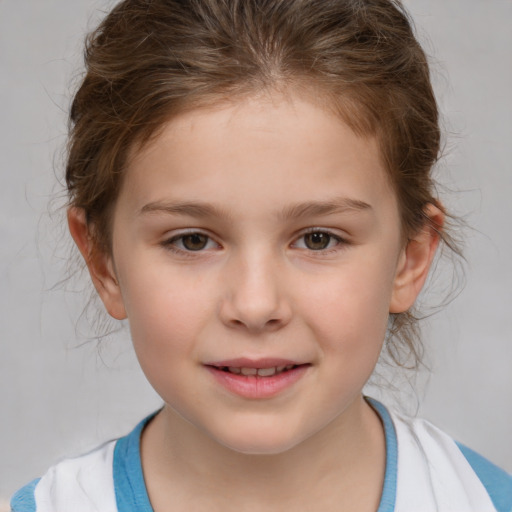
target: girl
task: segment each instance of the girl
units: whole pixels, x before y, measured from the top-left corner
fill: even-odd
[[[434,196],[430,172],[439,154],[438,114],[425,58],[400,3],[388,0],[126,0],[118,4],[86,42],[87,73],[73,101],[67,170],[69,230],[84,258],[99,296],[112,318],[129,321],[133,344],[143,371],[163,401],[163,407],[125,436],[81,457],[61,462],[13,496],[13,511],[215,511],[219,510],[496,511],[512,510],[512,477],[426,422],[402,418],[361,393],[385,344],[397,360],[402,352],[418,353],[412,307],[425,281],[439,242],[448,242],[444,209]]]

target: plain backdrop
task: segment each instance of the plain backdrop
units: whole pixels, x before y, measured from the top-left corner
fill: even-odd
[[[82,314],[88,286],[76,280],[59,285],[68,270],[69,241],[63,223],[61,184],[69,93],[81,71],[81,47],[85,30],[92,28],[112,2],[93,0],[0,0],[0,379],[0,499],[6,500],[16,488],[37,476],[60,457],[77,454],[130,430],[139,419],[159,406],[160,401],[144,379],[133,356],[127,329],[96,344]],[[429,379],[423,371],[415,389],[405,381],[398,385],[407,391],[413,410],[419,402],[419,413],[506,469],[512,471],[512,133],[512,0],[405,0],[417,25],[418,35],[432,58],[434,80],[441,107],[446,135],[446,153],[437,172],[442,200],[456,213],[465,215],[471,229],[466,231],[467,282],[461,296],[425,323],[425,340],[431,372]],[[441,265],[438,280],[440,290],[453,277],[449,268]],[[392,402],[398,393],[383,391],[384,400]]]

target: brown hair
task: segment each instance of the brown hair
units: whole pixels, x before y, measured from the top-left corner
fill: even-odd
[[[123,0],[87,38],[85,55],[86,73],[71,107],[69,149],[66,177],[71,205],[84,210],[100,250],[109,251],[111,211],[120,189],[128,151],[135,146],[144,144],[177,112],[220,102],[268,89],[295,87],[313,90],[361,136],[377,135],[384,161],[397,194],[405,240],[427,223],[424,213],[427,203],[435,203],[431,170],[439,155],[440,137],[437,106],[430,81],[426,56],[414,36],[409,18],[398,0]],[[418,348],[415,319],[410,312],[393,315],[389,331],[403,342],[391,349],[392,358],[398,360],[397,346],[406,347],[417,363]]]

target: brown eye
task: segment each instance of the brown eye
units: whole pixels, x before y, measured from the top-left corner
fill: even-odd
[[[204,249],[207,245],[209,240],[208,236],[198,233],[192,233],[194,234],[186,235],[181,237],[182,244],[185,249],[191,251],[198,251]]]
[[[311,232],[313,233],[308,233],[304,235],[304,242],[306,247],[311,250],[322,250],[326,249],[331,244],[332,236],[327,233],[321,232]]]

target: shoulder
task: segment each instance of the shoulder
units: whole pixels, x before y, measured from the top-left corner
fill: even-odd
[[[512,476],[469,448],[457,443],[449,436],[427,421],[420,419],[412,419],[391,413],[396,432],[398,448],[398,481],[402,484],[397,486],[397,503],[399,498],[406,500],[430,500],[435,510],[451,510],[448,505],[469,511],[512,512]],[[422,482],[419,486],[414,483]]]
[[[67,459],[50,468],[42,478],[33,481],[18,491],[11,500],[11,512],[119,512],[124,511],[151,512],[152,510],[145,486],[140,457],[140,436],[145,426],[156,415],[157,411],[141,421],[128,435],[107,443],[89,453],[79,457]]]
[[[62,511],[87,512],[94,510],[104,512],[117,512],[113,478],[113,457],[116,441],[112,441],[83,456],[65,460],[50,468],[42,478],[35,480],[18,491],[11,500],[11,507],[13,512],[56,512]]]
[[[512,512],[512,476],[479,454],[458,442],[457,445],[468,462],[477,475],[491,497],[498,511]]]

